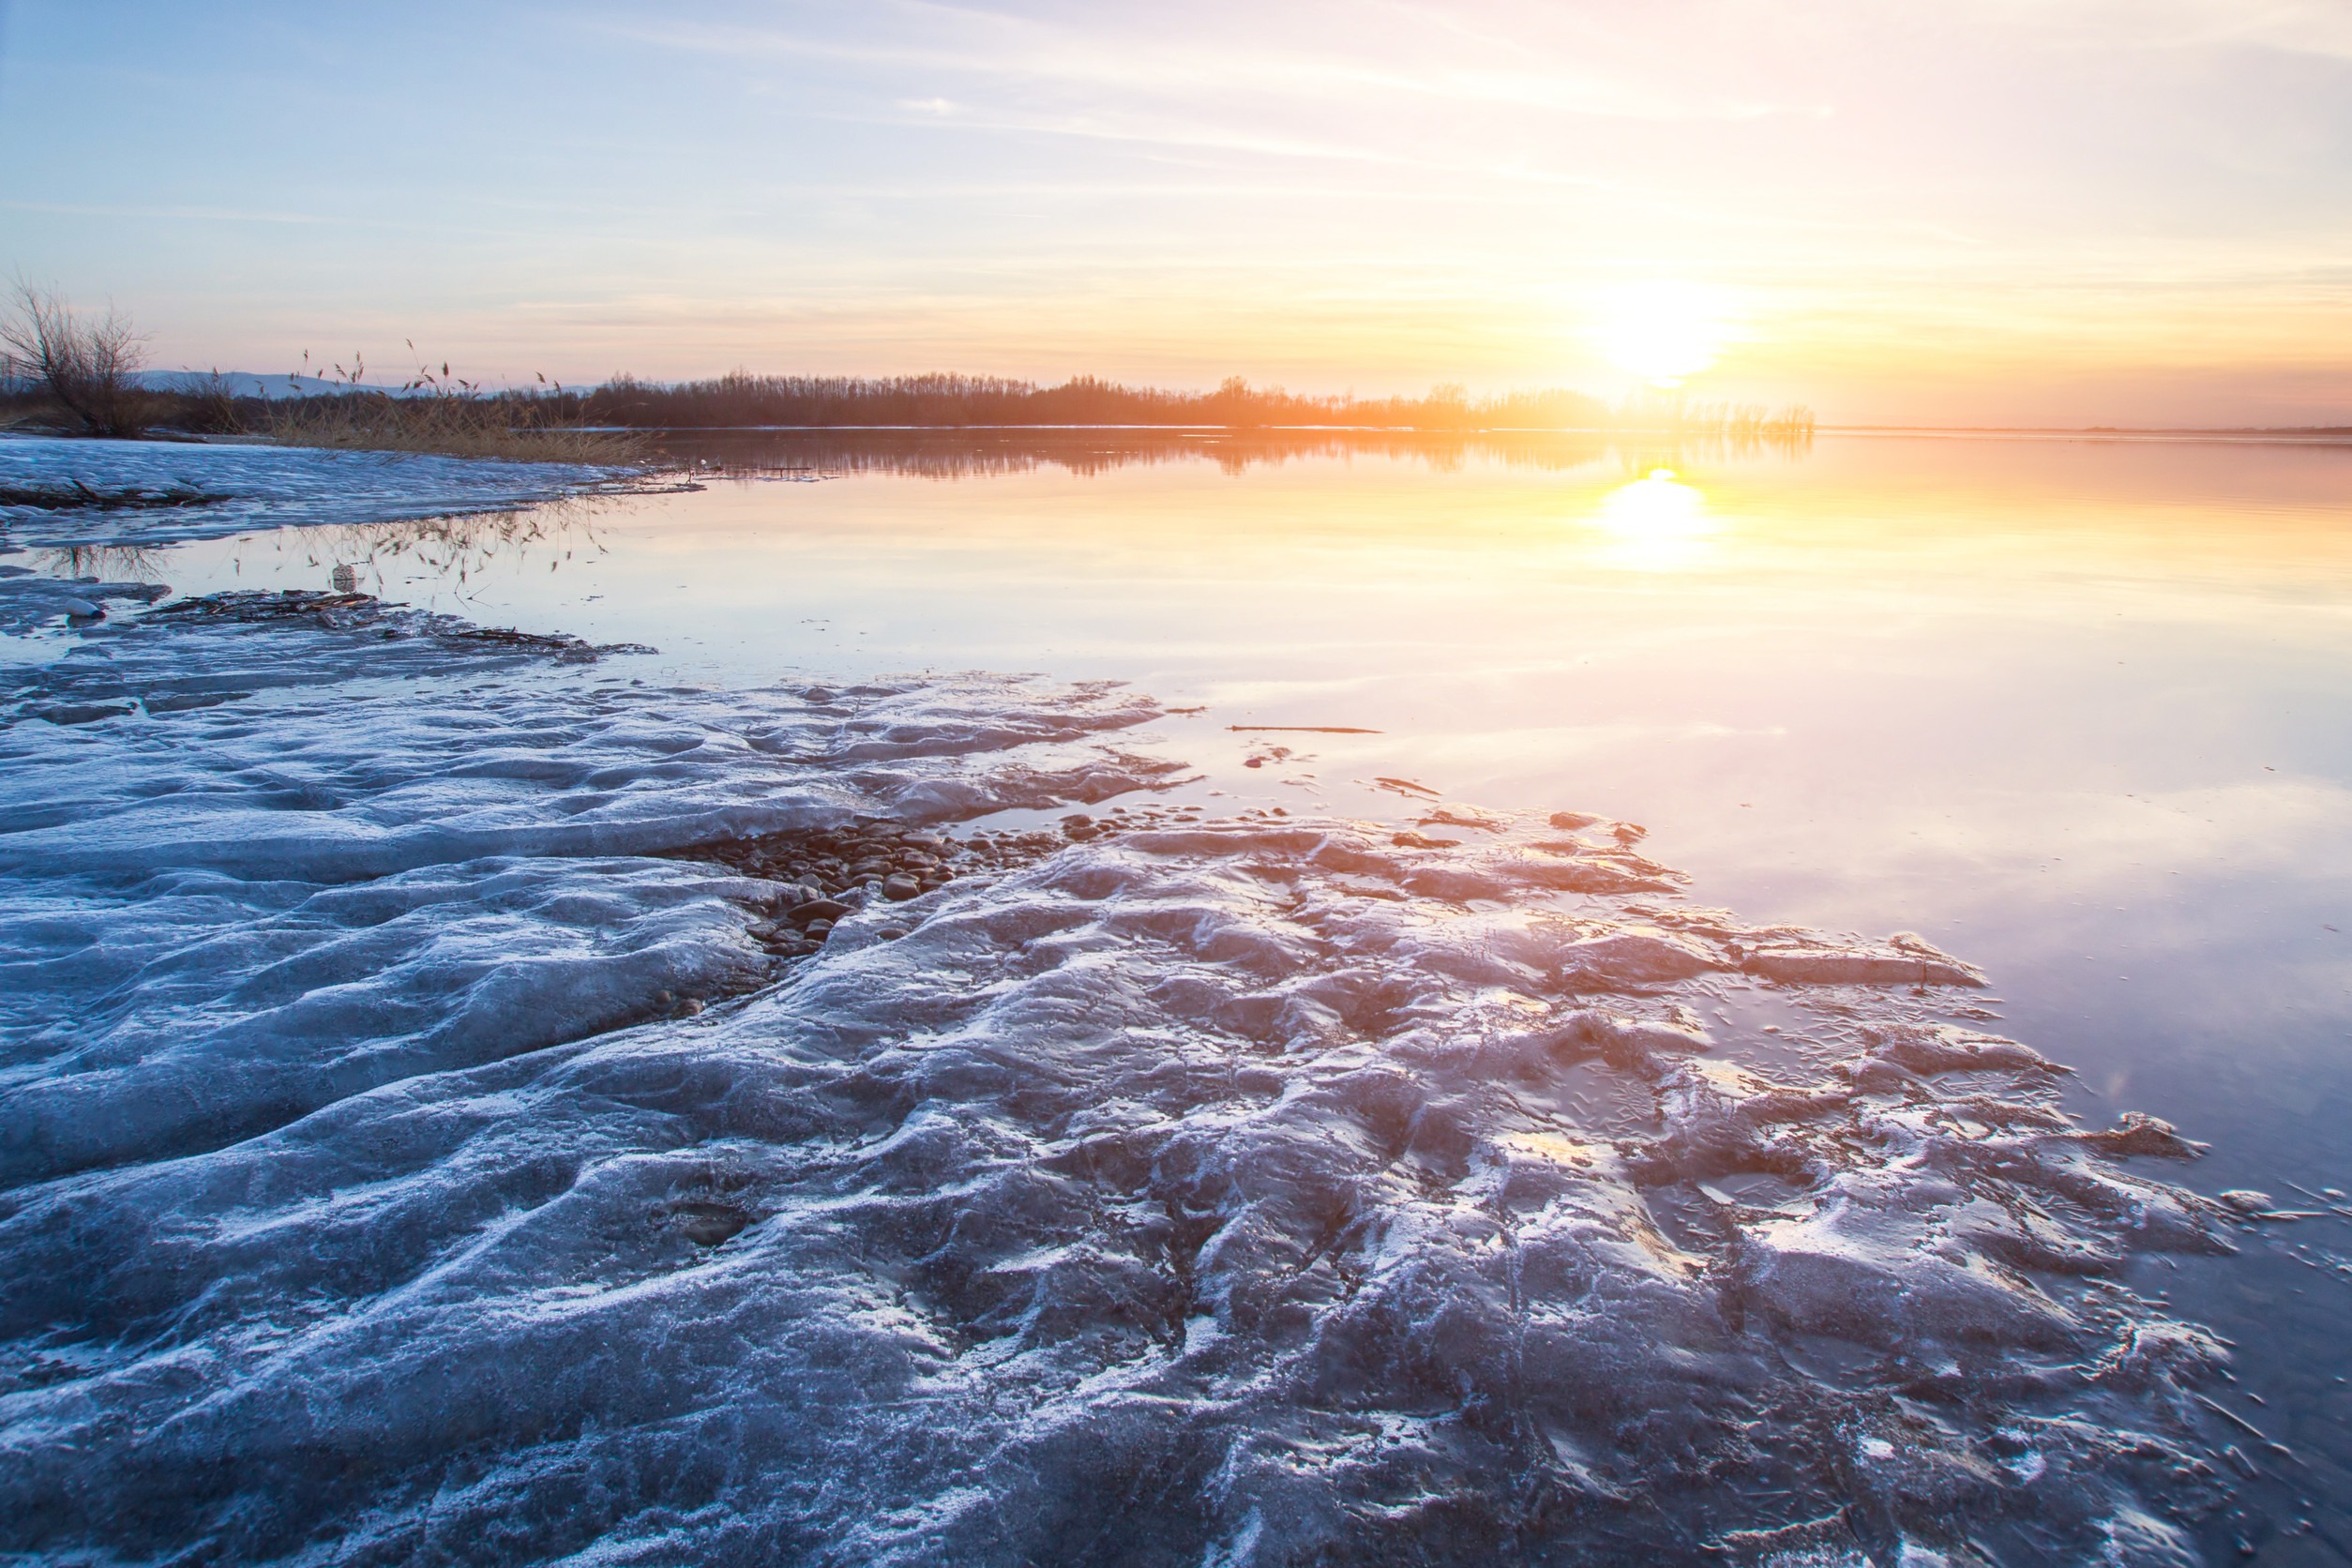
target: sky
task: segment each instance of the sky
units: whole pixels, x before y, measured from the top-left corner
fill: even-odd
[[[1671,358],[1687,396],[1808,404],[1830,423],[2211,425],[2352,423],[2352,0],[1582,0],[1387,3],[695,4],[0,0],[0,269],[137,318],[158,365],[274,371],[365,354],[372,374],[444,361],[481,380],[945,370],[1209,386],[1229,375],[1315,393],[1569,386],[1623,396]]]

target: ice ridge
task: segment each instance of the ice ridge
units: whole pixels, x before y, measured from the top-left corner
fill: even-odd
[[[1506,813],[1440,812],[1415,826],[1475,823],[1460,841],[1376,824],[1160,807],[1073,821],[1048,854],[942,881],[901,902],[850,897],[811,957],[780,966],[749,933],[793,888],[734,867],[748,838],[867,818],[960,824],[1007,807],[1114,799],[1171,775],[1123,731],[1157,711],[1115,688],[978,676],[744,691],[656,688],[547,660],[387,680],[352,675],[350,629],[299,620],[162,624],[115,640],[160,671],[252,637],[319,676],[228,706],[0,731],[0,1549],[37,1561],[1058,1563],[2194,1561],[2222,1449],[2190,1391],[2228,1351],[2134,1284],[2150,1254],[2226,1250],[2227,1214],[2164,1179],[2196,1146],[2146,1117],[2085,1130],[2061,1111],[2062,1065],[1954,1020],[1979,972],[1925,942],[1753,927],[1681,897],[1682,878],[1614,837]]]

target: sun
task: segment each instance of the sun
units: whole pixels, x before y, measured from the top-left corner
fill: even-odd
[[[1594,337],[1612,363],[1656,387],[1671,387],[1712,365],[1726,335],[1722,299],[1716,291],[1685,282],[1652,280],[1621,285],[1604,294],[1596,315]]]

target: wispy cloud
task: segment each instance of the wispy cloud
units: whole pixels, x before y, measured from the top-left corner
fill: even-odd
[[[1294,46],[1269,37],[1262,26],[1218,27],[1187,11],[1182,29],[1121,24],[1115,12],[1097,13],[1091,26],[1045,22],[1006,12],[901,1],[871,8],[938,41],[832,36],[814,22],[801,27],[695,21],[660,25],[592,17],[579,23],[641,44],[730,58],[784,57],[831,61],[884,70],[1018,84],[1042,83],[1180,98],[1325,105],[1410,98],[1444,103],[1530,108],[1568,115],[1642,120],[1739,120],[1778,113],[1817,113],[1820,104],[1687,90],[1668,72],[1596,69],[1558,53],[1541,56],[1404,7],[1362,7],[1329,12],[1329,31]],[[1410,60],[1435,38],[1476,46],[1469,58]]]

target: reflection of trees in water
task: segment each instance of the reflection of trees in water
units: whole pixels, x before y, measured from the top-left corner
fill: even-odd
[[[696,475],[734,479],[808,480],[847,474],[878,474],[943,479],[1002,475],[1055,468],[1084,476],[1130,466],[1212,461],[1231,475],[1299,460],[1369,457],[1419,461],[1439,472],[1455,472],[1474,460],[1541,471],[1567,472],[1610,463],[1638,471],[1728,458],[1801,457],[1811,449],[1811,431],[1689,435],[1592,431],[1511,431],[1440,432],[1312,430],[831,430],[672,433],[662,440],[662,451]]]
[[[96,578],[106,580],[161,583],[164,552],[152,547],[123,544],[56,548],[32,553],[36,570],[43,575],[68,579]]]
[[[591,523],[609,497],[582,496],[554,501],[514,511],[477,513],[346,525],[293,527],[266,536],[268,543],[306,556],[309,565],[327,572],[335,589],[387,596],[420,571],[442,578],[462,598],[464,585],[497,561],[544,555],[552,572],[580,553],[606,553]]]
[[[1776,457],[1792,461],[1809,455],[1813,445],[1813,432],[1806,430],[1790,433],[1739,432],[1666,437],[1618,436],[1612,443],[1612,452],[1627,474],[1644,474],[1660,468],[1683,469],[1708,462]]]

